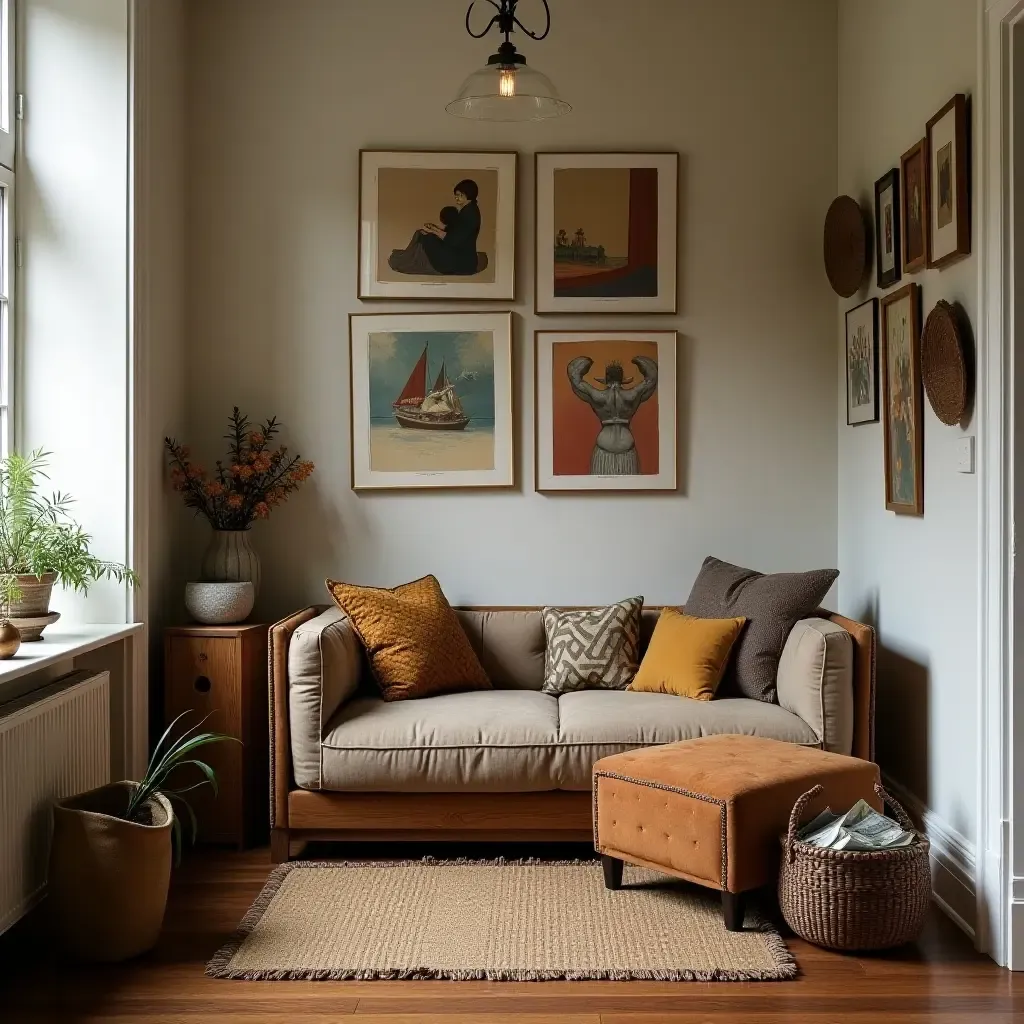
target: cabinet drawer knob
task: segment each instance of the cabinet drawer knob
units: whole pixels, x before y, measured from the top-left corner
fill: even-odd
[[[206,693],[210,692],[212,685],[211,680],[206,675],[199,675],[194,682],[194,689],[200,693]]]
[[[207,661],[207,654],[204,652],[200,652],[198,655],[198,661],[203,662]]]

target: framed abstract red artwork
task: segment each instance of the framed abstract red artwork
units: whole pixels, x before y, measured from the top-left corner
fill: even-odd
[[[673,153],[541,153],[536,156],[537,249],[536,254],[536,312],[676,313],[678,155]]]

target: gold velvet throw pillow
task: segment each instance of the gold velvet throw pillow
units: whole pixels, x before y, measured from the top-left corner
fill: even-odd
[[[491,685],[467,637],[435,578],[428,577],[391,589],[365,587],[327,580],[327,587],[338,606],[350,619],[365,648],[373,674],[386,701],[425,697],[446,692],[490,689]]]
[[[698,619],[666,607],[660,615],[647,650],[637,673],[628,689],[635,691],[666,693],[701,700],[711,700],[723,675],[731,651],[746,621],[744,617],[724,619]]]

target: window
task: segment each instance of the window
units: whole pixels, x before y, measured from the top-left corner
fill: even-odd
[[[13,171],[15,154],[15,120],[14,33],[14,0],[0,0],[0,164]]]
[[[6,455],[11,450],[11,401],[13,386],[12,319],[11,301],[13,294],[14,250],[14,173],[0,165],[0,456]]]

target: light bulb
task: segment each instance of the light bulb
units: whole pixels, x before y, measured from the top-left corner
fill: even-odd
[[[499,76],[499,96],[509,98],[515,97],[516,93],[516,73],[515,69],[501,68]]]

